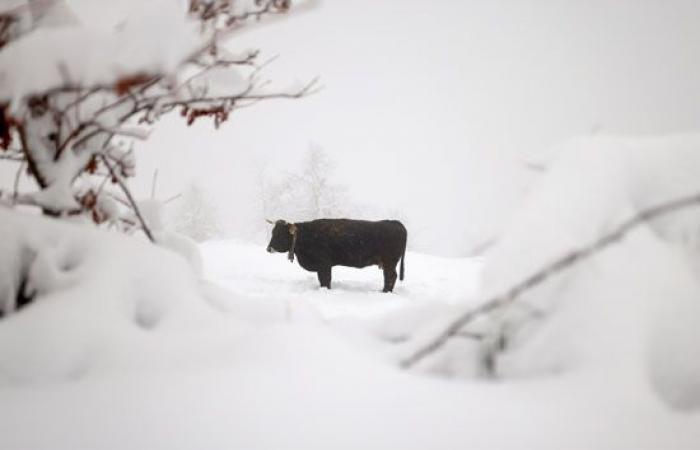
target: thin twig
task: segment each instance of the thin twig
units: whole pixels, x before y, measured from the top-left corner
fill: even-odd
[[[168,204],[182,197],[182,193],[177,193],[179,194],[176,194],[163,201],[163,204]]]
[[[15,201],[18,197],[19,193],[19,185],[21,177],[22,172],[25,170],[26,161],[22,161],[19,166],[15,175],[14,183],[13,188],[13,198]]]
[[[155,169],[153,175],[152,179],[151,194],[151,199],[155,199],[156,194],[156,190],[158,175],[158,169]]]
[[[468,249],[467,255],[471,257],[477,257],[482,255],[491,248],[498,242],[498,236],[493,236],[489,238],[479,242],[469,250]]]
[[[101,153],[99,156],[104,164],[127,198],[131,207],[140,223],[143,230],[146,235],[151,242],[155,243],[155,240],[138,207],[134,198],[122,178],[114,169],[105,155]]]
[[[0,160],[5,160],[19,162],[24,162],[25,158],[21,154],[15,153],[11,153],[13,154],[0,154]]]

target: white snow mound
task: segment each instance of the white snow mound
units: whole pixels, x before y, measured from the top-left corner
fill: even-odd
[[[92,229],[88,227],[22,214],[0,207],[0,227],[5,240],[0,285],[4,290],[0,304],[12,305],[18,284],[18,274],[25,276],[25,294],[34,297],[34,302],[19,312],[5,317],[0,324],[0,381],[17,380],[21,381],[76,377],[86,372],[101,370],[101,365],[135,365],[127,360],[136,358],[170,333],[183,331],[202,321],[210,322],[218,317],[201,293],[196,277],[186,261],[174,253],[130,237]]]
[[[686,409],[700,409],[700,329],[693,324],[700,316],[700,205],[659,218],[633,231],[622,241],[566,272],[552,277],[519,299],[543,313],[547,318],[527,325],[515,347],[500,360],[500,368],[503,374],[518,375],[560,371],[577,367],[615,366],[625,371],[645,371],[656,391],[670,404]],[[576,139],[563,145],[557,158],[514,218],[510,227],[485,261],[480,297],[487,298],[504,291],[554,260],[590,243],[641,211],[674,199],[700,193],[700,134],[650,138],[599,137]]]

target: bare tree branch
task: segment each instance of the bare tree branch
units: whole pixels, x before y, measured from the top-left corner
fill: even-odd
[[[465,326],[477,318],[514,302],[525,292],[541,284],[550,278],[568,269],[621,240],[633,229],[654,219],[689,207],[700,205],[700,193],[676,199],[642,210],[633,217],[622,223],[616,228],[586,246],[573,250],[543,267],[513,286],[504,293],[496,296],[457,317],[438,335],[414,352],[408,357],[401,361],[401,367],[408,369],[412,367],[429,355],[443,347],[447,341],[460,334]]]
[[[498,242],[498,236],[493,236],[479,242],[467,251],[467,255],[471,257],[477,257],[482,255],[491,248]]]

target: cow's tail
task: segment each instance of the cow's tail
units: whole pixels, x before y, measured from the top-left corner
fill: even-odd
[[[404,245],[404,247],[401,258],[400,268],[400,272],[399,277],[402,282],[404,279],[404,262],[406,249],[406,245]]]

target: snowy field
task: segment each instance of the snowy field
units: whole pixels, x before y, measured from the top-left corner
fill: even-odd
[[[30,382],[4,379],[0,389],[0,449],[270,449],[447,449],[470,448],[522,449],[697,449],[700,444],[699,416],[673,413],[657,399],[640,373],[600,370],[580,370],[557,376],[491,382],[474,379],[450,379],[398,370],[387,350],[412,321],[467,300],[476,285],[481,263],[472,260],[440,258],[409,252],[406,257],[406,281],[398,284],[395,294],[380,294],[381,274],[376,268],[334,270],[333,291],[319,289],[314,275],[290,264],[282,254],[267,255],[263,246],[224,240],[203,244],[206,297],[220,313],[153,333],[161,337],[116,346],[122,352],[107,352],[113,364],[93,364],[93,368],[68,377]],[[172,286],[178,286],[180,273],[170,273]],[[393,336],[391,324],[400,324]]]
[[[219,241],[204,243],[202,248],[206,277],[215,283],[233,293],[235,297],[268,312],[275,305],[281,305],[291,312],[305,304],[324,320],[347,319],[369,320],[381,318],[385,314],[426,305],[444,304],[448,305],[463,302],[475,293],[481,262],[464,258],[445,258],[408,253],[406,257],[406,280],[397,282],[395,292],[389,295],[382,293],[383,277],[381,270],[373,266],[361,270],[338,266],[333,269],[332,290],[321,289],[315,273],[305,271],[296,263],[289,263],[284,254],[270,254],[265,251],[266,244],[252,244],[234,241]],[[221,306],[225,309],[237,307],[224,302]]]

